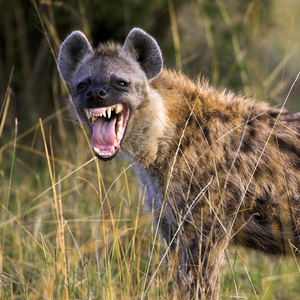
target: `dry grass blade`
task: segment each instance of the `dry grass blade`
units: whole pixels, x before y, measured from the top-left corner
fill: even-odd
[[[11,93],[12,91],[10,87],[13,74],[14,68],[14,66],[11,71],[11,72],[8,85],[4,99],[4,101],[1,107],[0,115],[1,119],[0,128],[0,138],[1,138],[5,122],[7,115],[8,110],[10,102]],[[1,152],[0,154],[0,165],[1,163]]]

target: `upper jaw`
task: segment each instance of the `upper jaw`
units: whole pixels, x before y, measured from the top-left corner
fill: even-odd
[[[103,107],[87,108],[83,108],[83,112],[89,123],[92,131],[93,143],[92,147],[96,156],[103,160],[108,160],[113,158],[117,153],[120,148],[120,145],[125,133],[126,128],[130,112],[129,107],[125,104],[119,103],[111,106]]]
[[[116,114],[118,114],[123,111],[123,109],[124,105],[120,103],[121,104],[118,104],[106,107],[85,108],[83,108],[85,115],[90,122],[91,120],[91,122],[93,126],[98,117],[104,117],[110,119],[111,117],[112,112],[115,111]]]

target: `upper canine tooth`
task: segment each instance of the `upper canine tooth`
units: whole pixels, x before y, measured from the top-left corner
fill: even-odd
[[[102,115],[104,116],[102,117],[106,117],[106,111],[103,111]]]
[[[109,119],[111,116],[111,108],[110,106],[107,110],[107,115]]]
[[[115,109],[116,114],[117,114],[122,111],[123,108],[122,105],[118,104]]]
[[[84,108],[84,111],[88,119],[90,118],[90,112],[88,108]]]

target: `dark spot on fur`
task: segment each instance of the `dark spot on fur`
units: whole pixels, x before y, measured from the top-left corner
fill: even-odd
[[[217,171],[219,171],[223,172],[224,171],[224,167],[223,164],[222,164],[219,162],[218,161],[216,168],[217,166]]]
[[[244,138],[241,146],[241,151],[245,153],[247,153],[253,151],[253,150],[252,146],[251,141],[248,140]]]
[[[199,120],[196,119],[196,117],[194,117],[195,125],[197,128],[201,128],[201,124],[200,124]]]
[[[175,231],[174,230],[170,224],[167,217],[165,216],[163,216],[160,222],[160,229],[164,239],[165,239],[168,245],[169,245],[171,241],[174,236]],[[171,249],[174,250],[175,248],[175,243],[172,243]]]
[[[276,137],[275,140],[277,141],[279,149],[286,152],[291,152],[293,153],[300,158],[300,149],[296,148],[295,146],[288,142],[278,137]]]
[[[218,174],[215,173],[217,173],[215,169],[211,169],[209,172],[209,176],[213,176]]]
[[[248,198],[252,197],[254,194],[253,192],[248,189],[247,190],[245,194],[245,197]]]
[[[249,127],[249,135],[251,138],[255,138],[256,134],[256,131],[254,123],[251,123],[251,126],[250,123],[248,123]]]
[[[202,153],[198,150],[196,150],[197,157],[200,157]]]
[[[297,159],[293,159],[292,162],[292,166],[297,169],[300,169],[300,159],[296,158]]]
[[[184,137],[181,142],[181,148],[183,152],[184,150],[184,149],[189,147],[191,143],[191,138],[189,137]]]
[[[279,111],[275,110],[270,110],[267,112],[269,116],[275,119],[278,117]]]
[[[224,123],[229,121],[230,120],[228,115],[225,114],[219,111],[214,111],[213,113],[212,111],[212,116],[218,118]]]
[[[253,177],[255,180],[259,180],[260,178],[261,177],[262,177],[264,172],[261,166],[259,165],[258,165],[253,175]]]
[[[203,133],[204,137],[207,141],[209,145],[211,145],[211,141],[208,127],[205,126],[203,129]]]

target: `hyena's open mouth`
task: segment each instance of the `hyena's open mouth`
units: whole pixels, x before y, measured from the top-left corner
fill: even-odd
[[[124,135],[129,115],[130,110],[125,104],[119,104],[107,107],[89,108],[83,108],[84,113],[88,120],[90,124],[92,131],[92,140],[93,142],[92,147],[97,157],[104,160],[108,160],[114,157],[119,149],[122,139]]]

